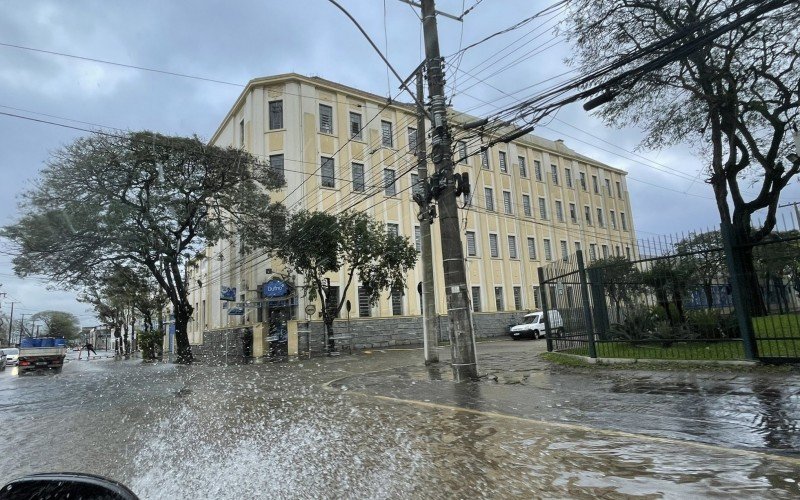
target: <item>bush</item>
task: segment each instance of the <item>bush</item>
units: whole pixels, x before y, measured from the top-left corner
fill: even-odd
[[[623,320],[619,323],[611,325],[609,329],[611,340],[624,340],[634,342],[646,340],[651,337],[653,330],[656,325],[657,318],[649,308],[635,308],[628,311]]]
[[[722,316],[719,311],[713,310],[696,310],[687,312],[686,318],[687,325],[698,338],[705,339],[720,339],[724,337],[721,326],[722,320]]]
[[[161,357],[163,354],[163,341],[164,333],[157,330],[153,330],[148,332],[140,332],[138,336],[140,349],[142,353],[143,359],[155,359]]]

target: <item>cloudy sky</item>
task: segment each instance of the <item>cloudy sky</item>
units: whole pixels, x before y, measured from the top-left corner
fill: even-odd
[[[0,114],[0,225],[15,221],[18,195],[31,185],[50,152],[87,132],[20,118],[24,117],[81,128],[151,129],[168,134],[210,136],[243,88],[251,78],[287,72],[316,75],[381,95],[396,94],[398,85],[356,27],[327,0],[240,0],[233,2],[202,0],[175,2],[141,0],[137,2],[0,0]],[[546,127],[540,127],[536,133],[550,139],[560,138],[577,151],[628,171],[636,230],[642,238],[716,226],[718,218],[709,187],[703,181],[703,161],[684,148],[655,151],[634,151],[640,137],[636,130],[610,130],[576,106],[566,108]],[[454,108],[480,116],[532,94],[536,88],[508,97],[510,93],[539,82],[550,83],[568,68],[562,63],[570,48],[552,34],[555,17],[500,36],[467,52],[454,72],[448,74]],[[422,60],[421,27],[416,9],[397,0],[339,0],[364,27],[401,75],[407,76]],[[438,9],[456,14],[475,5],[462,22],[439,18],[441,51],[444,56],[550,6],[552,0],[478,0],[438,0]],[[49,290],[44,280],[14,278],[8,255],[0,255],[0,292],[6,292],[1,311],[8,313],[10,300],[16,301],[15,314],[51,309],[72,311],[87,325],[95,323],[92,315],[69,291]],[[73,58],[64,54],[185,75],[178,76]],[[794,182],[784,201],[800,201],[800,185]]]

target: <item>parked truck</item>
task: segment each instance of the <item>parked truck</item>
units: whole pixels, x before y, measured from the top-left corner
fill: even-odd
[[[18,373],[36,370],[50,370],[61,371],[67,351],[66,345],[64,339],[42,338],[34,338],[32,339],[24,338],[20,344],[18,362]]]

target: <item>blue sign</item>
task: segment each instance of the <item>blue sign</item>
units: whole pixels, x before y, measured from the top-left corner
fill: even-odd
[[[236,287],[221,286],[220,293],[220,300],[225,301],[236,301]]]
[[[242,307],[235,307],[229,309],[228,314],[231,315],[243,316],[244,314],[244,308]]]
[[[278,279],[272,279],[263,285],[262,294],[265,297],[284,297],[290,293],[290,286],[285,281]]]

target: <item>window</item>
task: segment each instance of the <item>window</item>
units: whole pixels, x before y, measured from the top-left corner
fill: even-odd
[[[542,176],[541,165],[540,161],[536,160],[534,160],[535,177],[537,181],[542,181]]]
[[[599,189],[598,180],[597,176],[592,176],[593,185],[593,189],[595,194],[599,194]]]
[[[577,224],[578,222],[577,215],[576,206],[573,202],[569,204],[569,209],[571,222]]]
[[[504,303],[503,291],[503,287],[494,287],[495,294],[496,310],[501,311],[505,310]]]
[[[279,154],[277,155],[269,155],[269,167],[270,171],[274,172],[277,177],[283,181],[284,179],[284,154]]]
[[[335,172],[334,163],[334,159],[327,157],[321,157],[321,183],[323,187],[327,187],[331,188],[335,187],[335,181],[334,176]]]
[[[490,169],[489,162],[488,153],[486,150],[482,150],[481,153],[481,165],[483,169]]]
[[[358,139],[362,139],[362,117],[360,113],[350,112],[350,122],[349,120],[350,128],[350,134],[351,138]]]
[[[408,127],[407,132],[408,136],[409,150],[412,152],[416,152],[417,144],[417,132],[416,128]]]
[[[574,243],[574,247],[576,252],[580,251],[581,249],[581,243],[577,241],[575,242]]]
[[[458,159],[460,163],[462,163],[466,164],[467,162],[467,143],[464,141],[458,141],[458,152],[459,156]]]
[[[389,147],[393,147],[393,140],[392,123],[387,121],[381,121],[382,141],[382,146]]]
[[[580,172],[579,174],[580,180],[580,184],[583,191],[587,191],[586,176],[585,172]]]
[[[282,129],[283,127],[283,103],[281,99],[276,101],[270,101],[268,105],[269,111],[269,130]]]
[[[387,233],[392,236],[399,236],[399,224],[395,223],[387,223]]]
[[[499,258],[499,253],[498,238],[497,234],[489,234],[490,252],[490,256],[493,258]]]
[[[592,224],[592,219],[590,205],[589,207],[588,205],[584,207],[584,212],[586,224],[591,226]]]
[[[524,215],[530,217],[532,216],[532,212],[531,205],[530,196],[526,194],[522,194],[523,211]]]
[[[521,287],[517,286],[512,287],[514,303],[515,310],[522,310],[523,306],[522,304]]]
[[[244,147],[245,143],[245,123],[243,118],[240,122],[239,127],[239,141],[240,147]]]
[[[508,171],[507,164],[507,160],[506,153],[500,150],[499,155],[499,166],[500,172],[505,173],[509,172]]]
[[[612,196],[611,182],[610,181],[607,177],[605,180],[605,182],[607,193],[609,197]]]
[[[616,187],[617,197],[621,199],[622,199],[622,195],[621,184],[619,181],[616,181]]]
[[[604,259],[607,259],[609,255],[609,250],[608,245],[603,244],[602,247],[602,254]]]
[[[527,178],[527,169],[525,159],[525,157],[519,155],[518,159],[520,172],[520,176],[524,178]]]
[[[421,252],[422,250],[422,242],[421,227],[419,226],[414,226],[414,232],[415,248],[417,252]]]
[[[625,247],[625,251],[627,259],[630,260],[631,260],[631,250],[629,246],[627,244]]]
[[[352,171],[353,187],[353,191],[361,192],[365,192],[365,178],[364,165],[359,163],[352,163],[351,167]]]
[[[503,194],[503,198],[504,210],[506,214],[512,214],[512,206],[511,193],[508,191],[503,191],[502,196]]]
[[[555,203],[556,213],[558,222],[564,222],[564,215],[562,202],[557,200]]]
[[[573,187],[573,183],[572,178],[571,169],[567,168],[565,168],[565,179],[566,185],[569,189]]]
[[[560,243],[561,257],[563,261],[567,261],[569,256],[568,244],[566,240],[561,240]]]
[[[319,122],[320,132],[324,133],[333,134],[333,113],[331,107],[320,103],[319,108],[319,116],[320,124]]]
[[[396,287],[391,290],[390,296],[392,308],[392,314],[395,316],[399,316],[403,314],[403,303],[402,299],[403,295],[403,290]]]
[[[622,256],[621,255],[621,249],[619,245],[615,245],[615,255],[618,257]]]
[[[540,287],[534,285],[533,288],[533,294],[534,306],[537,310],[541,307],[540,302]]]
[[[621,222],[621,226],[624,231],[626,231],[628,230],[627,225],[627,221],[626,214],[623,212],[621,212],[620,215]]]
[[[544,239],[543,242],[544,248],[544,252],[545,260],[549,261],[553,260],[552,257],[552,251],[550,241],[549,239]]]
[[[606,226],[605,225],[602,208],[598,208],[596,209],[597,213],[597,218],[598,226],[602,228]]]
[[[516,241],[516,236],[512,235],[508,236],[509,258],[512,259],[517,259],[518,257]]]
[[[528,237],[527,240],[528,249],[529,257],[530,260],[537,260],[536,249],[535,238],[532,237]]]
[[[555,185],[559,185],[559,181],[558,168],[556,165],[551,164],[551,172],[554,186]]]
[[[466,231],[467,251],[467,256],[477,256],[476,232],[472,231]]]
[[[384,169],[384,174],[385,196],[392,196],[396,195],[395,171],[391,169]]]
[[[471,288],[472,308],[474,312],[481,312],[480,286],[472,286]]]
[[[597,256],[596,248],[596,244],[590,244],[590,261],[592,261],[596,260]]]
[[[545,198],[540,197],[538,201],[539,201],[539,204],[540,218],[544,220],[547,220],[547,207]]]
[[[488,187],[484,187],[484,192],[486,208],[489,211],[494,211],[493,194],[493,189]]]
[[[358,286],[358,295],[359,317],[371,317],[371,311],[370,298],[366,288],[362,286]]]
[[[416,173],[412,173],[411,176],[411,189],[412,199],[414,194],[422,193],[422,187],[419,181],[419,175]]]
[[[616,215],[614,210],[611,210],[610,213],[610,221],[612,229],[616,230],[617,228]]]

